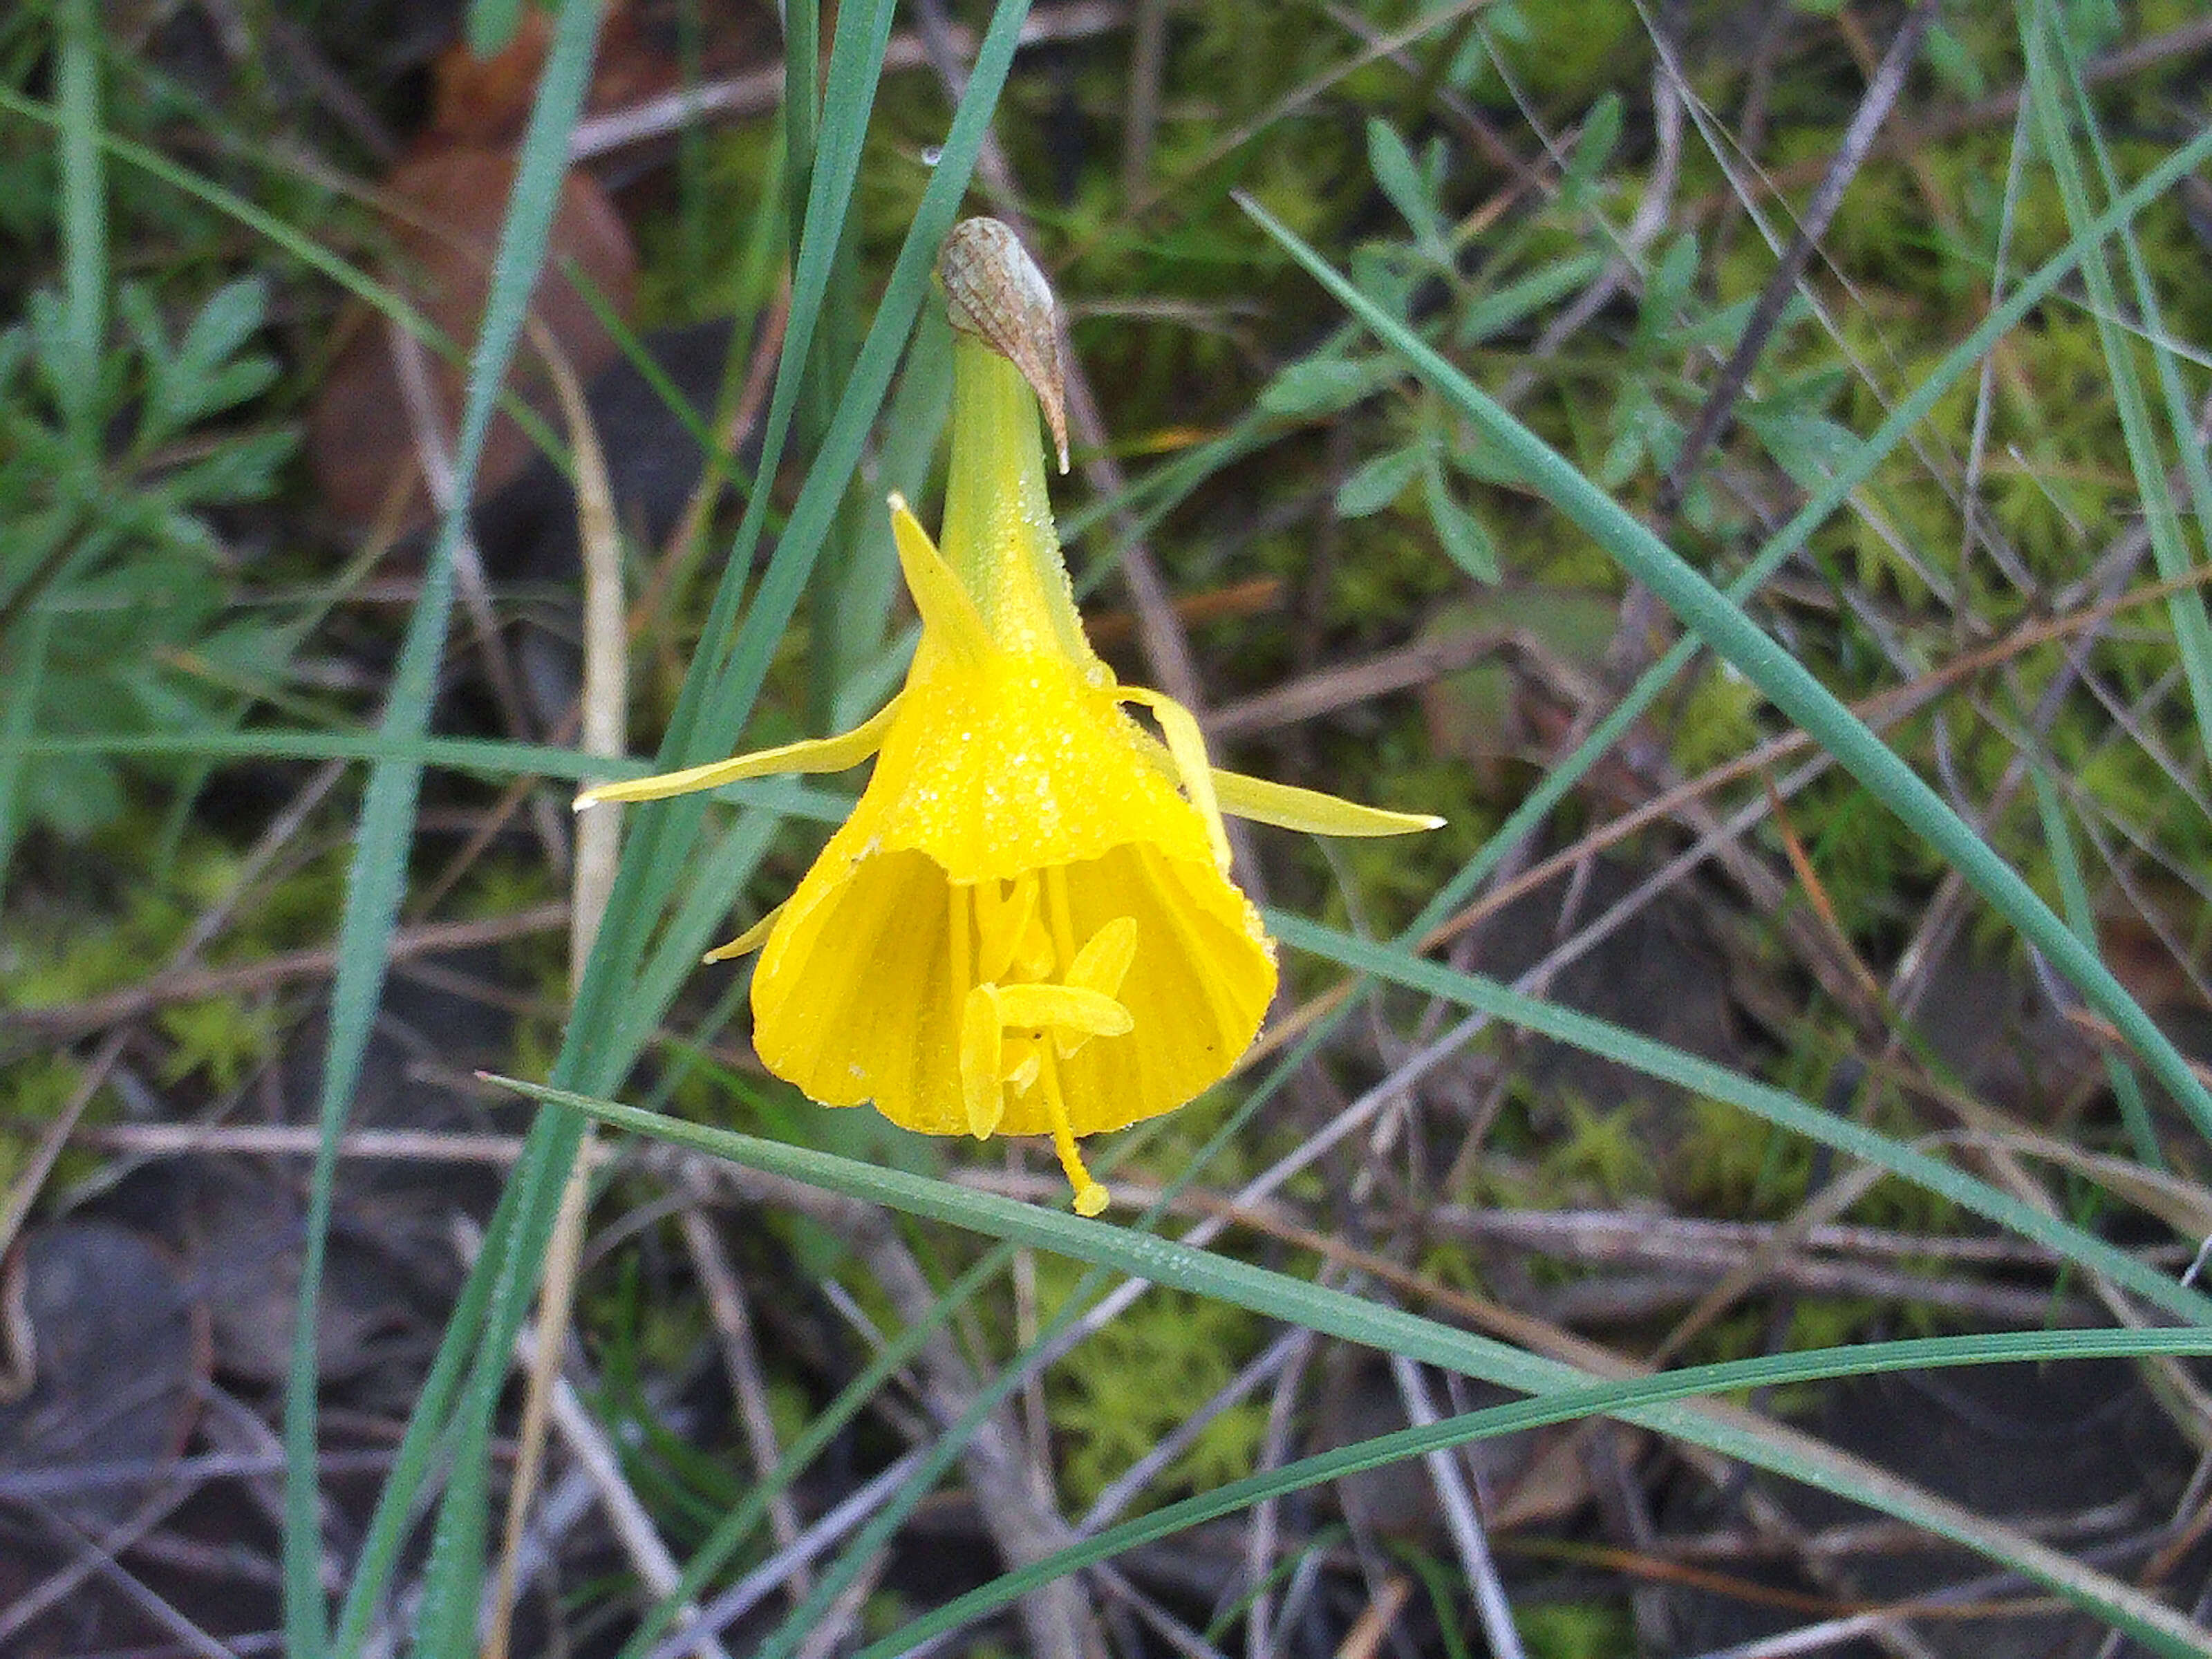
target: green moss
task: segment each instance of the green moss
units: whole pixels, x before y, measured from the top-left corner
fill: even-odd
[[[1563,1101],[1566,1121],[1545,1159],[1546,1170],[1573,1188],[1592,1193],[1598,1202],[1617,1203],[1632,1197],[1649,1195],[1656,1187],[1647,1135],[1647,1109],[1639,1103],[1601,1108],[1571,1095]]]
[[[1729,664],[1715,664],[1691,680],[1687,695],[1680,700],[1671,727],[1674,733],[1672,753],[1676,769],[1692,777],[1710,768],[1741,755],[1753,746],[1761,736],[1755,717],[1766,702],[1764,695]]]
[[[1589,1601],[1515,1605],[1513,1620],[1532,1659],[1599,1659],[1636,1651],[1638,1645],[1633,1619],[1626,1607],[1613,1601]]]
[[[55,1053],[23,1056],[0,1068],[0,1191],[11,1190],[19,1176],[27,1170],[34,1148],[57,1117],[83,1087],[84,1069],[70,1055]],[[99,1153],[66,1149],[55,1166],[48,1184],[67,1185],[91,1173],[101,1161]],[[79,1124],[89,1127],[108,1121],[114,1115],[112,1093],[103,1089],[87,1107]]]
[[[1241,1310],[1183,1292],[1155,1287],[1065,1359],[1047,1381],[1050,1419],[1061,1438],[1064,1486],[1078,1504],[1091,1502],[1112,1480],[1199,1411],[1231,1380],[1258,1339],[1258,1322]],[[1218,1414],[1152,1489],[1151,1502],[1163,1491],[1206,1489],[1252,1472],[1265,1419],[1265,1403],[1247,1400]],[[1046,1316],[1074,1282],[1074,1267],[1046,1257],[1039,1262],[1040,1300]]]
[[[1677,1146],[1669,1173],[1670,1184],[1702,1213],[1736,1218],[1783,1215],[1803,1197],[1812,1149],[1796,1137],[1785,1135],[1729,1103],[1697,1097],[1687,1104],[1686,1126]]]
[[[272,1011],[265,1005],[252,1006],[228,999],[209,999],[169,1005],[159,1012],[155,1022],[172,1045],[159,1073],[163,1083],[173,1084],[197,1074],[216,1093],[227,1093],[243,1081],[249,1071],[274,1054],[277,1034]]]

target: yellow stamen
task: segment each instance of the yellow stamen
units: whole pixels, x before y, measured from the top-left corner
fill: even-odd
[[[959,1068],[964,1109],[969,1131],[978,1140],[990,1137],[1004,1117],[1005,1102],[1001,1054],[1004,1027],[994,986],[982,985],[968,991],[963,1005],[959,1040]]]
[[[1018,945],[1009,965],[1012,972],[1024,979],[1036,980],[1049,977],[1055,969],[1055,958],[1053,943],[1042,914],[1042,906],[1033,902]]]
[[[1124,916],[1105,924],[1081,947],[1066,972],[1067,987],[1112,998],[1116,996],[1134,958],[1138,934],[1135,919]],[[1062,1024],[1054,1033],[1054,1044],[1061,1058],[1069,1057],[1079,1050],[1093,1033]]]
[[[1024,872],[1014,878],[1012,892],[1001,895],[997,879],[988,879],[975,887],[979,941],[978,978],[988,982],[1005,980],[1036,915],[1038,887],[1034,872]]]
[[[1133,917],[1121,916],[1104,924],[1074,956],[1065,977],[1069,985],[1091,989],[1109,997],[1116,996],[1133,960],[1138,939],[1138,927]]]
[[[1053,970],[1062,969],[1073,962],[1077,954],[1073,929],[1073,913],[1068,894],[1066,867],[1055,865],[1043,871],[1047,901],[1043,908],[1054,951]]]
[[[1134,1025],[1129,1010],[1114,999],[1092,990],[1066,985],[1030,983],[993,988],[1002,1025],[1011,1029],[1066,1032],[1085,1036],[1114,1036],[1126,1035]]]
[[[981,897],[979,888],[949,883],[949,967],[953,996],[961,999],[958,1063],[964,1113],[969,1132],[978,1139],[988,1139],[1004,1117],[1005,1097],[1001,1083],[1001,1044],[1005,1024],[994,985],[974,982],[970,908]]]

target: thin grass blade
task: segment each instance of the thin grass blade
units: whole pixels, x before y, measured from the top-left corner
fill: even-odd
[[[1692,1367],[1628,1382],[1609,1382],[1490,1408],[1363,1440],[1218,1487],[1106,1529],[971,1590],[861,1650],[857,1659],[893,1659],[996,1612],[1043,1583],[1264,1502],[1382,1467],[1501,1436],[1598,1416],[1625,1417],[1642,1409],[1743,1390],[1897,1372],[2006,1364],[2204,1353],[2212,1332],[2101,1330],[2012,1334],[1877,1342]],[[2202,1645],[2172,1646],[2174,1632],[2163,1621],[2121,1624],[2162,1652],[2202,1653]],[[2114,1610],[2095,1606],[2092,1610],[2111,1618]]]
[[[2081,266],[2157,569],[2166,580],[2188,574],[2193,564],[2184,526],[2168,487],[2163,449],[2140,379],[2131,336],[2122,325],[2118,296],[2101,242],[2097,242]],[[2072,233],[2079,240],[2094,213],[2089,186],[2076,152],[2072,118],[2078,112],[2102,161],[2095,112],[2078,80],[2078,65],[2065,64],[2066,31],[2046,3],[2027,6],[2023,21],[2028,98]],[[2168,423],[2187,463],[2185,469],[2200,514],[2212,505],[2212,483],[2170,349],[2165,345],[2154,289],[2130,229],[2118,234],[2131,276],[2138,309],[2148,331],[2166,398]],[[2212,743],[2212,627],[2201,592],[2186,588],[2168,600],[2168,615],[2200,741]]]
[[[102,165],[99,74],[99,25],[94,0],[63,0],[57,9],[57,111],[59,123],[64,337],[68,364],[53,388],[77,442],[96,451],[103,437],[88,425],[97,406],[97,390],[106,342],[107,289],[106,199]]]
[[[1646,528],[1395,318],[1386,313],[1256,204],[1245,201],[1244,209],[1312,276],[1520,467],[1524,477],[1723,658],[1733,665],[1948,861],[2126,1037],[2209,1140],[2212,1139],[2212,1096],[2177,1048],[2114,976],[2018,875],[1925,782],[1785,650]]]
[[[690,1123],[605,1101],[501,1079],[495,1080],[539,1101],[586,1113],[601,1121],[843,1194],[1221,1301],[1319,1332],[1547,1399],[1609,1386],[1583,1370],[1425,1317],[1164,1238],[909,1173]],[[2186,1619],[2136,1590],[2047,1547],[1785,1429],[1740,1413],[1691,1409],[1673,1401],[1607,1412],[1624,1420],[1840,1495],[1962,1545],[2039,1582],[2167,1654],[2206,1655],[2212,1645]],[[2203,1330],[2111,1334],[2115,1341],[2136,1342],[2147,1334],[2193,1352],[2212,1345]],[[785,1649],[773,1638],[761,1659]]]
[[[1893,1139],[1706,1060],[1572,1011],[1522,994],[1492,981],[1443,967],[1394,946],[1366,941],[1294,915],[1270,911],[1268,925],[1284,944],[1589,1051],[1700,1094],[1723,1100],[1785,1129],[1885,1169],[2038,1243],[2185,1322],[2212,1326],[2212,1298],[2178,1283],[2088,1232],[2031,1207],[2014,1197]]]
[[[2061,250],[2027,277],[1972,331],[1931,368],[1821,488],[1763,545],[1725,592],[1738,602],[1753,593],[1866,483],[1911,431],[1965,376],[1974,370],[1994,345],[2074,272],[2090,247],[2119,230],[2212,155],[2211,127],[2156,165]],[[1641,676],[1582,744],[1546,775],[1470,863],[1429,902],[1406,932],[1408,938],[1425,933],[1456,909],[1624,736],[1702,647],[1693,634],[1679,641]]]
[[[378,1002],[404,880],[421,775],[420,763],[395,759],[377,763],[368,780],[348,879],[318,1103],[321,1139],[312,1171],[284,1413],[287,1474],[283,1550],[288,1643],[296,1659],[321,1659],[329,1640],[326,1607],[319,1580],[320,1543],[316,1398],[319,1294],[340,1139]],[[545,252],[573,127],[588,78],[599,12],[596,0],[562,0],[537,100],[523,140],[513,194],[494,263],[482,331],[474,347],[453,459],[455,500],[426,564],[421,592],[397,662],[382,728],[385,738],[402,746],[425,733],[451,612],[454,557],[492,413]]]

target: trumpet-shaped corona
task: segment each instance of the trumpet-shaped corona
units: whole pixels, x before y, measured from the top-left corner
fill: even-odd
[[[842,770],[874,755],[874,772],[857,805],[780,909],[708,960],[761,950],[751,988],[755,1046],[765,1066],[827,1106],[873,1103],[891,1121],[924,1133],[1049,1135],[1084,1215],[1102,1211],[1109,1195],[1084,1167],[1078,1140],[1174,1109],[1221,1079],[1254,1041],[1277,983],[1273,948],[1256,911],[1230,878],[1220,811],[1331,834],[1387,835],[1432,827],[1437,819],[1362,808],[1334,798],[1212,771],[1190,714],[1156,692],[1120,685],[1083,637],[1046,501],[1036,407],[1018,369],[979,340],[957,339],[953,450],[942,554],[897,496],[890,503],[900,564],[923,626],[904,687],[880,714],[853,732],[665,775],[587,789],[577,803],[655,799],[772,773]],[[1157,738],[1126,711],[1141,704],[1159,724]]]

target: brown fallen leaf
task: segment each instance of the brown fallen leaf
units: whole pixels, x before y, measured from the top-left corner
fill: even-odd
[[[516,168],[514,157],[504,150],[456,146],[402,161],[383,189],[393,257],[384,279],[403,290],[448,337],[465,349],[477,335],[489,288],[489,272]],[[357,528],[392,512],[402,535],[428,522],[429,504],[386,321],[356,305],[340,323],[347,337],[309,417],[308,448],[317,481],[335,514]],[[586,174],[572,173],[563,181],[544,269],[530,310],[579,375],[586,378],[613,360],[617,348],[567,272],[570,265],[623,316],[632,307],[638,261],[629,233],[600,185]],[[510,416],[495,416],[477,474],[477,494],[487,494],[518,474],[530,455],[530,443]],[[432,353],[427,356],[433,401],[450,445],[463,406],[464,366]],[[550,393],[533,346],[526,338],[507,385],[534,408],[547,408]]]
[[[455,147],[495,148],[518,142],[523,131],[553,38],[550,9],[526,8],[509,43],[487,58],[477,57],[465,38],[456,38],[431,63],[433,90],[430,119],[417,144],[424,149]],[[608,0],[600,21],[584,111],[597,115],[676,92],[686,83],[681,30],[669,5],[641,7],[626,0]],[[781,60],[781,46],[777,10],[752,0],[684,0],[694,10],[699,76],[710,79]]]
[[[518,139],[523,129],[551,42],[551,21],[546,11],[526,7],[508,44],[487,58],[477,58],[464,34],[452,41],[432,62],[433,99],[430,123],[421,142],[424,149],[499,147]],[[617,0],[607,21],[628,11]]]

